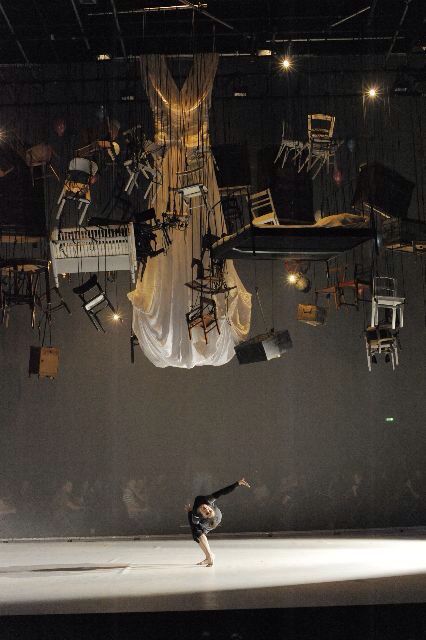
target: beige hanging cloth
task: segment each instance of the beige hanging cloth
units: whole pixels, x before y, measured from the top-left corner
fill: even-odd
[[[213,329],[208,335],[208,345],[200,328],[193,329],[190,341],[185,315],[194,303],[194,292],[184,284],[194,278],[191,266],[192,258],[200,258],[201,236],[210,227],[212,234],[220,235],[225,228],[212,156],[209,152],[208,112],[210,105],[212,88],[218,62],[217,54],[203,54],[194,56],[193,66],[181,90],[176,87],[164,56],[146,56],[141,59],[142,72],[154,118],[155,142],[165,145],[165,153],[157,163],[161,179],[150,195],[150,206],[154,206],[158,219],[165,212],[182,202],[176,190],[183,185],[181,173],[187,169],[187,159],[195,149],[199,149],[203,157],[202,167],[190,176],[191,182],[202,184],[208,189],[204,200],[200,197],[192,201],[188,227],[184,230],[171,230],[172,243],[166,253],[149,259],[142,279],[128,296],[133,306],[133,330],[145,355],[156,367],[172,366],[186,368],[204,365],[222,366],[234,356],[234,345],[246,337],[250,328],[251,308],[251,297],[242,284],[231,261],[226,261],[225,280],[228,287],[235,287],[228,294],[215,294],[220,333]]]

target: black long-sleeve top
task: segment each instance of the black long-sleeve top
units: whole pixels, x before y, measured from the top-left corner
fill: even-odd
[[[222,496],[230,493],[236,489],[239,485],[238,481],[207,496],[202,496],[200,495],[195,498],[192,510],[188,512],[188,519],[194,540],[197,540],[202,534],[206,534],[217,527],[220,523],[222,519],[222,514],[219,508],[215,504],[217,499]],[[215,513],[212,519],[204,518],[197,513],[198,508],[203,504],[207,504],[213,508]]]

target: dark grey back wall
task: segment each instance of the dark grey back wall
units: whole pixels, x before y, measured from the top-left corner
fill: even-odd
[[[420,257],[388,255],[381,265],[403,278],[407,303],[399,368],[394,372],[382,363],[370,373],[367,369],[363,333],[369,309],[330,311],[327,326],[314,328],[295,321],[297,303],[311,301],[313,296],[297,293],[286,284],[281,262],[236,265],[250,292],[259,285],[268,323],[290,331],[295,347],[281,360],[241,367],[235,359],[221,368],[201,367],[193,370],[155,369],[137,349],[135,365],[130,364],[129,342],[132,309],[125,297],[130,285],[124,273],[110,289],[125,317],[123,325],[108,325],[107,335],[97,334],[81,310],[71,288],[77,281],[60,283],[73,315],[60,312],[54,317],[53,344],[60,347],[60,373],[55,381],[28,378],[29,345],[37,343],[37,334],[30,328],[26,308],[13,309],[9,327],[0,327],[1,376],[0,484],[5,506],[0,514],[0,536],[73,534],[188,533],[183,506],[198,492],[218,489],[244,475],[252,482],[252,490],[241,489],[221,500],[225,515],[222,531],[303,529],[421,524],[426,504],[413,496],[426,487],[422,475],[425,452],[425,347],[423,265]],[[395,99],[364,115],[360,97],[332,97],[360,79],[327,76],[328,96],[324,96],[324,81],[316,75],[290,86],[273,71],[270,87],[258,66],[247,101],[231,100],[226,78],[218,78],[212,116],[215,141],[248,142],[254,174],[256,155],[262,146],[279,143],[281,118],[294,115],[296,134],[309,111],[329,111],[337,116],[337,135],[354,137],[357,144],[356,158],[341,156],[349,193],[358,162],[374,156],[418,182],[423,177],[419,154],[422,146],[417,99]],[[131,478],[140,479],[143,508],[138,518],[129,518],[122,492]],[[315,206],[319,208],[325,192],[338,209],[349,200],[324,175],[315,181]],[[62,518],[57,516],[62,487],[67,479],[73,483],[70,500],[77,508]],[[253,335],[264,330],[258,306],[253,296]],[[417,218],[423,185],[418,185],[410,213]],[[369,261],[369,249],[357,252],[357,260]],[[37,120],[41,111],[28,106],[25,112]],[[324,280],[324,269],[316,268],[316,286]],[[363,476],[358,491],[354,475]],[[58,110],[53,99],[48,113]],[[321,91],[321,98],[308,97]]]

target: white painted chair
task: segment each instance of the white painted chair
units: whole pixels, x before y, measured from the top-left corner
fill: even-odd
[[[298,167],[300,167],[302,155],[308,144],[308,143],[286,137],[285,122],[283,122],[282,129],[282,134],[280,146],[276,157],[275,158],[274,163],[276,163],[282,155],[281,166],[283,168],[289,158],[294,164],[298,164]]]
[[[138,179],[141,174],[149,182],[143,197],[146,201],[150,193],[153,201],[155,200],[157,184],[161,184],[161,174],[160,167],[165,151],[165,144],[153,142],[147,139],[143,131],[142,125],[137,125],[123,132],[129,147],[129,158],[123,163],[129,175],[124,191],[130,196],[134,188],[139,188]]]
[[[271,194],[270,189],[265,190],[249,195],[249,206],[252,217],[256,224],[267,225],[279,225],[279,221],[275,209]]]
[[[68,173],[62,190],[57,202],[59,206],[56,219],[60,219],[65,202],[68,200],[78,203],[78,208],[81,212],[78,224],[81,225],[91,201],[91,190],[92,179],[98,171],[98,167],[96,163],[86,158],[75,157],[71,160],[68,167]]]
[[[373,279],[371,319],[371,326],[379,326],[379,317],[380,309],[392,312],[392,317],[391,326],[394,331],[396,328],[397,316],[399,312],[399,328],[403,327],[403,312],[406,298],[397,296],[397,280],[394,278],[378,276]]]
[[[153,161],[150,165],[152,168],[152,174],[147,188],[144,194],[145,201],[150,195],[151,202],[155,202],[157,194],[158,186],[162,184],[162,166],[163,158],[167,148],[167,145],[163,142],[154,142],[146,138],[143,145],[143,147],[146,159],[149,154]]]
[[[139,176],[142,174],[150,183],[147,190],[144,195],[145,200],[149,191],[152,187],[152,183],[157,173],[155,169],[151,164],[145,154],[142,154],[140,158],[136,158],[130,159],[124,162],[125,167],[128,172],[129,176],[124,190],[129,196],[132,192],[134,187],[139,188],[138,181]]]
[[[208,190],[206,186],[200,183],[195,183],[193,184],[188,184],[176,189],[176,193],[180,195],[182,199],[182,207],[181,212],[183,216],[190,215],[195,211],[202,209],[204,207],[209,213],[211,210],[207,198]]]

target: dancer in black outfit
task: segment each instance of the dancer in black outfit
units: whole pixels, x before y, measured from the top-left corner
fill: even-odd
[[[238,481],[227,487],[215,492],[208,496],[196,496],[192,509],[190,504],[185,505],[185,509],[188,514],[188,520],[191,528],[193,540],[198,543],[202,549],[206,558],[197,564],[207,566],[213,566],[214,560],[214,556],[211,551],[207,538],[207,534],[218,526],[222,519],[222,514],[219,508],[215,505],[215,501],[221,496],[232,492],[236,487],[241,486],[251,487],[243,477]]]

